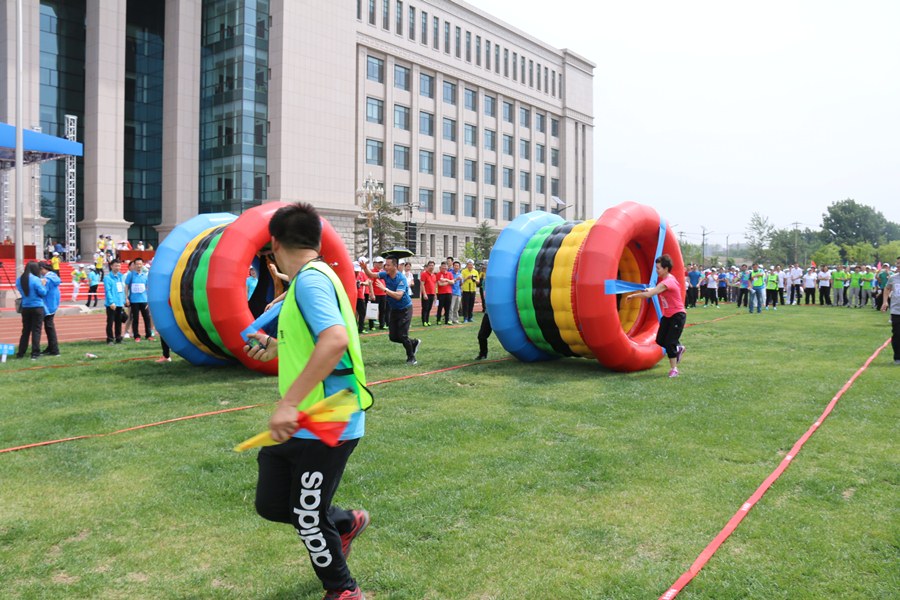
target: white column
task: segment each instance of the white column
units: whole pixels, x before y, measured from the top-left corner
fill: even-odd
[[[199,213],[199,113],[201,74],[201,11],[202,3],[194,0],[166,0],[165,15],[165,53],[164,58],[162,200],[162,222],[156,228],[161,234],[161,240],[176,226]]]
[[[126,0],[87,0],[86,9],[85,100],[84,137],[84,220],[79,223],[83,245],[93,244],[99,234],[109,234],[115,239],[126,239],[129,225],[124,219],[124,141]]]

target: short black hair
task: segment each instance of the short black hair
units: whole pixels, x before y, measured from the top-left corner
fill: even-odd
[[[654,261],[667,270],[671,271],[673,264],[671,257],[667,254],[663,254]]]
[[[269,234],[287,249],[308,249],[319,250],[321,242],[322,226],[320,218],[316,210],[311,204],[299,202],[278,209],[272,217],[269,223]]]

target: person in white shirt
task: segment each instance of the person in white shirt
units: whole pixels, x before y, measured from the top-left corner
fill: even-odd
[[[706,285],[707,294],[704,308],[710,304],[710,302],[714,303],[716,308],[719,308],[717,290],[718,281],[717,270],[714,268],[707,273],[707,287]]]
[[[780,305],[785,306],[785,284],[786,274],[781,265],[777,265],[776,269],[777,273],[777,288],[779,301]]]
[[[831,306],[831,273],[826,265],[822,265],[817,275],[819,294],[819,304]]]
[[[799,265],[795,263],[791,267],[789,274],[791,287],[790,298],[792,305],[799,305],[801,298],[801,287],[803,275],[803,272]]]
[[[803,284],[805,292],[805,305],[809,305],[810,303],[815,304],[815,295],[817,279],[817,275],[814,267],[809,267],[806,274],[803,277]]]

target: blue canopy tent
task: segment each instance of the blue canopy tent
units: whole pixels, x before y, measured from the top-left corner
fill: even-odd
[[[83,156],[83,144],[76,142],[23,128],[24,164],[26,165],[65,157],[70,155]],[[14,169],[15,163],[15,143],[16,131],[15,126],[0,122],[0,170]]]

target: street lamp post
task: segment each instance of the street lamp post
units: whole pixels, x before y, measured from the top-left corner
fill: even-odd
[[[364,181],[362,186],[357,189],[356,194],[357,198],[363,206],[363,214],[367,218],[368,241],[368,258],[370,265],[373,258],[373,241],[372,236],[373,220],[375,213],[375,203],[384,198],[384,189],[382,183],[376,180],[370,172]]]

